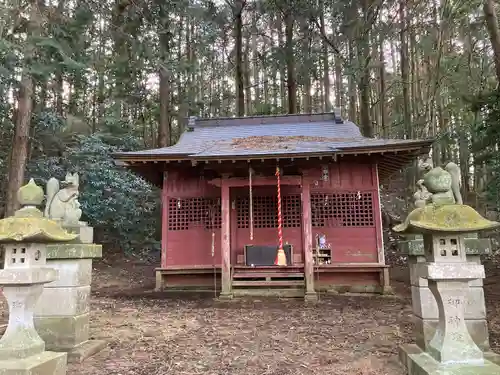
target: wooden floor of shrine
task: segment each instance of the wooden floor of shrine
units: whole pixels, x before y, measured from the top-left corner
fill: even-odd
[[[231,277],[232,291],[235,296],[256,295],[274,295],[288,297],[303,297],[305,292],[305,276],[303,263],[287,266],[256,266],[236,265],[231,268]],[[389,291],[388,282],[388,266],[376,264],[362,263],[336,263],[313,267],[316,291],[332,292],[385,293]],[[156,268],[156,290],[200,290],[204,291],[213,290],[219,290],[221,286],[220,267],[207,266],[191,267]]]

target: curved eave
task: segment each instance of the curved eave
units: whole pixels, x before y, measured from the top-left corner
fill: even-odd
[[[16,243],[20,242],[29,243],[54,243],[69,242],[77,239],[78,235],[72,234],[50,233],[40,229],[35,229],[29,232],[13,232],[5,234],[0,234],[0,243]]]
[[[408,143],[389,145],[350,147],[345,148],[339,147],[333,151],[310,152],[298,152],[276,153],[271,152],[267,153],[255,153],[215,155],[203,155],[188,153],[178,154],[180,153],[168,154],[139,152],[135,153],[130,152],[124,153],[116,153],[112,154],[113,160],[125,162],[156,161],[175,161],[198,160],[236,160],[259,159],[294,158],[302,157],[303,158],[322,156],[362,154],[369,155],[374,153],[381,154],[388,152],[416,152],[420,155],[428,152],[434,140],[427,140]]]
[[[0,220],[0,243],[25,242],[47,243],[60,242],[68,242],[74,240],[78,237],[78,234],[69,233],[53,221],[43,217],[18,217],[14,216]]]
[[[310,159],[328,157],[336,158],[346,156],[372,155],[377,157],[377,162],[379,173],[379,181],[383,182],[392,175],[414,161],[420,155],[428,154],[434,140],[425,140],[400,144],[377,146],[351,147],[328,152],[306,153],[280,153],[258,154],[232,155],[208,156],[198,156],[195,154],[172,155],[164,154],[145,154],[147,153],[136,154],[128,153],[114,154],[115,164],[129,168],[142,176],[151,182],[158,183],[158,177],[153,178],[150,171],[146,171],[146,165],[149,170],[151,163],[157,164],[189,162],[193,165],[202,162],[208,163],[215,162],[265,160],[296,159]],[[159,175],[163,170],[158,169]]]

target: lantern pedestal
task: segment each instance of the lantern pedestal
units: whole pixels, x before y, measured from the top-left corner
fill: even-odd
[[[486,360],[481,364],[471,364],[463,363],[443,365],[437,361],[415,344],[410,344],[401,348],[400,355],[400,359],[407,369],[408,374],[415,375],[496,375],[500,374],[500,367],[494,363]]]
[[[429,287],[437,302],[439,313],[439,323],[435,334],[429,344],[429,354],[436,360],[442,363],[471,363],[484,364],[483,353],[480,348],[476,345],[466,327],[464,315],[468,285],[468,279],[484,278],[484,268],[478,265],[459,264],[433,264],[427,265],[426,274],[422,275],[428,279]]]
[[[82,361],[103,349],[106,345],[106,341],[89,339],[89,320],[92,267],[92,259],[102,257],[102,245],[92,244],[92,234],[87,236],[90,243],[51,244],[47,246],[47,264],[59,272],[59,279],[45,286],[42,296],[35,309],[35,321],[36,329],[45,342],[48,350],[68,353],[68,359],[70,363]],[[88,231],[92,227],[86,227],[84,231]]]
[[[400,358],[407,368],[410,375],[484,375],[482,374],[500,375],[500,367],[484,358],[484,353],[476,344],[469,333],[464,316],[466,303],[466,298],[470,281],[484,278],[484,267],[480,265],[457,262],[449,263],[434,262],[422,264],[420,276],[426,279],[437,304],[439,313],[439,321],[435,334],[425,349],[415,345],[409,345],[401,347]],[[444,237],[439,240],[446,240]]]
[[[45,375],[49,374],[62,375],[66,373],[67,356],[65,353],[45,352],[45,344],[38,334],[34,327],[33,312],[37,301],[42,294],[43,284],[54,281],[58,271],[45,267],[20,269],[13,268],[0,271],[0,283],[3,287],[3,293],[9,306],[9,321],[5,332],[0,341],[0,374],[5,375]]]
[[[428,286],[428,280],[421,277],[421,269],[426,260],[424,252],[423,235],[408,236],[406,241],[400,241],[399,246],[401,253],[407,255],[410,274],[410,281],[411,285],[414,327],[413,331],[418,347],[427,348],[436,331],[438,323],[438,308],[434,297]],[[466,297],[465,320],[468,330],[476,344],[485,352],[490,351],[489,342],[488,327],[486,319],[486,311],[482,279],[469,280],[469,288]],[[474,233],[465,233],[463,237],[467,263],[481,264],[481,255],[491,253],[491,240],[486,238],[480,238]]]

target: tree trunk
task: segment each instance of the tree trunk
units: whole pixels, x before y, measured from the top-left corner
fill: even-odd
[[[486,25],[492,47],[494,54],[494,58],[495,70],[497,78],[497,85],[500,85],[500,31],[495,6],[494,0],[484,0],[483,8],[485,15]]]
[[[300,23],[302,38],[301,48],[303,57],[301,67],[301,75],[300,80],[303,87],[302,94],[302,102],[300,107],[300,111],[304,113],[313,113],[313,102],[311,94],[312,89],[311,74],[313,67],[311,63],[313,59],[312,60],[311,53],[311,36],[309,31],[309,27],[308,20],[304,18],[300,18]],[[299,106],[297,106],[296,110],[299,110]]]
[[[177,69],[176,79],[177,105],[178,103],[177,121],[178,129],[184,129],[186,124],[186,120],[189,115],[189,110],[188,103],[186,95],[187,89],[182,73],[187,73],[187,70],[181,71],[181,69]],[[183,49],[183,39],[184,29],[186,29],[186,34],[188,34],[189,26],[187,23],[187,18],[181,15],[179,19],[177,30],[177,42],[176,40],[177,48],[177,61],[183,61],[184,50]],[[188,41],[186,36],[185,42]],[[217,82],[220,84],[220,81]]]
[[[400,52],[402,89],[403,109],[403,117],[405,134],[405,138],[408,139],[412,138],[410,103],[409,90],[409,69],[408,50],[407,27],[406,4],[406,0],[400,0],[399,5],[399,16],[401,25],[400,34],[400,41],[401,45]]]
[[[242,14],[245,5],[244,0],[235,0],[233,7],[233,14],[235,23],[234,27],[235,49],[236,60],[235,65],[235,79],[237,103],[236,104],[236,111],[238,116],[244,116],[245,112],[245,98],[244,87],[243,64],[243,34],[242,30],[243,26]]]
[[[54,93],[55,97],[55,106],[57,114],[62,117],[64,113],[63,112],[63,74],[62,69],[63,68],[59,67],[56,72],[55,77]],[[65,0],[59,0],[57,8],[58,12],[58,16],[63,16],[65,8]]]
[[[258,31],[257,26],[257,11],[254,7],[252,17],[252,35],[251,39],[252,59],[252,70],[253,76],[254,98],[252,112],[255,114],[261,107],[261,83],[259,77],[259,71],[260,67],[259,60],[259,52],[257,40],[257,35]],[[267,82],[268,77],[265,77]]]
[[[379,75],[380,77],[380,97],[379,99],[380,117],[382,132],[382,136],[388,139],[389,135],[387,124],[388,118],[387,113],[386,82],[385,59],[384,39],[382,35],[380,35],[379,42],[379,47],[380,69]]]
[[[409,81],[409,73],[408,28],[406,4],[406,0],[399,0],[400,37],[400,41],[401,45],[400,50],[401,72],[403,108],[402,107],[403,114],[403,126],[405,139],[411,139],[413,134],[412,130],[410,102]],[[406,169],[405,178],[406,186],[411,190],[415,185],[416,176],[415,163],[413,163],[413,166]],[[405,197],[409,198],[409,194]],[[406,204],[410,204],[408,200]]]
[[[334,56],[335,74],[335,104],[336,108],[341,110],[343,116],[345,116],[344,99],[344,89],[342,79],[342,65],[341,60],[339,56]]]
[[[245,42],[244,65],[244,80],[245,102],[245,113],[248,115],[252,113],[252,105],[251,86],[251,82],[250,53],[250,33],[247,32],[245,36]]]
[[[170,73],[168,69],[168,56],[170,49],[172,35],[170,32],[170,22],[168,18],[168,14],[161,4],[160,9],[160,16],[161,30],[159,30],[160,48],[160,53],[161,59],[159,69],[159,99],[160,109],[158,129],[157,140],[157,147],[165,147],[169,146],[171,137],[170,124],[170,86],[171,84]]]
[[[169,146],[171,137],[170,133],[170,83],[170,74],[166,66],[164,61],[162,65],[159,69],[159,91],[160,110],[158,130],[158,136],[157,147],[165,147]]]
[[[196,80],[196,73],[198,68],[197,53],[197,49],[194,45],[189,49],[190,53],[189,57],[190,75],[189,79],[190,83],[188,87],[188,92],[190,107],[190,111],[197,115],[199,113],[197,105],[198,89],[199,86]],[[196,30],[195,25],[197,20],[193,17],[189,19],[189,26],[190,30],[191,42],[192,43],[197,40]]]
[[[420,81],[420,55],[418,49],[414,28],[413,27],[409,29],[409,45],[408,49],[410,52],[410,88],[412,108],[411,115],[413,126],[421,126],[421,110],[420,110],[422,103]]]
[[[288,113],[293,114],[297,112],[297,102],[296,83],[295,60],[293,44],[294,15],[289,5],[287,5],[287,10],[286,8],[284,17],[285,27],[285,45],[286,57],[287,79],[288,107]]]
[[[323,70],[324,102],[324,112],[331,112],[330,91],[330,80],[329,76],[330,72],[328,56],[328,47],[326,42],[323,38],[322,43],[322,54]],[[320,0],[319,6],[320,14],[320,29],[321,35],[326,35],[324,13],[324,5],[323,0]]]
[[[280,102],[279,100],[280,114],[285,110],[285,104],[287,100],[287,96],[286,83],[285,85],[287,71],[286,66],[286,55],[284,61],[278,61],[278,67],[280,79]],[[286,51],[286,44],[284,40],[285,38],[283,31],[283,17],[277,15],[276,19],[278,35],[278,47],[280,51]]]
[[[361,0],[361,9],[363,16],[362,23],[358,32],[357,43],[358,59],[361,71],[358,81],[358,87],[360,94],[360,125],[362,134],[366,137],[373,138],[374,134],[371,118],[370,83],[370,65],[371,61],[370,44],[370,39],[371,31],[374,20],[374,9],[375,5],[372,0]]]
[[[349,120],[355,122],[357,121],[356,104],[356,80],[355,75],[351,72],[348,76],[348,90],[349,108],[348,112],[349,116]],[[354,42],[349,38],[348,47],[348,54],[349,58],[348,61],[353,61],[355,57]]]
[[[35,50],[34,45],[28,40],[24,54],[24,70],[21,80],[18,95],[18,106],[15,121],[15,127],[11,150],[6,193],[6,198],[5,217],[12,216],[19,206],[17,198],[17,192],[23,183],[27,161],[31,120],[33,105],[33,101],[34,79],[29,70],[31,60],[35,55]],[[30,17],[28,25],[28,33],[32,36],[37,36],[40,32],[41,16],[38,5],[36,0],[32,0],[30,8]]]

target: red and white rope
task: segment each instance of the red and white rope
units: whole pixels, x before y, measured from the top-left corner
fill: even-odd
[[[251,167],[249,167],[249,217],[250,235],[250,239],[252,242],[254,235],[253,214],[253,198],[252,177],[252,172],[253,172]]]
[[[282,222],[281,200],[280,177],[280,171],[278,166],[276,167],[277,187],[278,211],[278,232],[279,248],[277,249],[283,249],[283,243]]]

